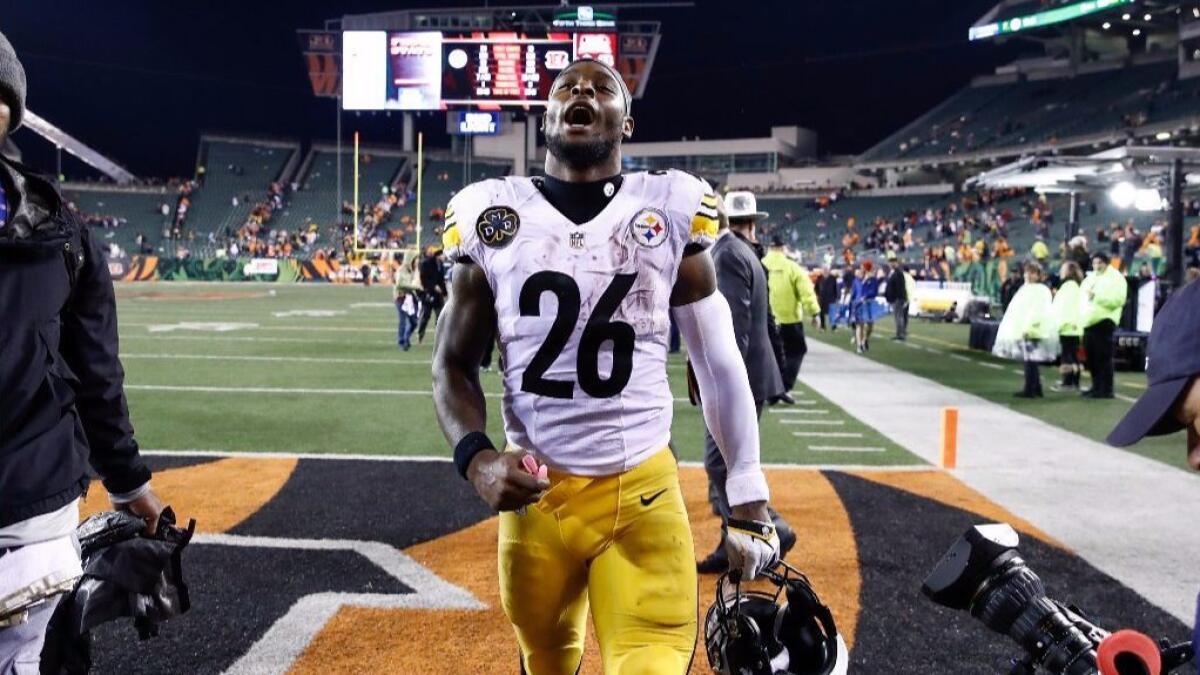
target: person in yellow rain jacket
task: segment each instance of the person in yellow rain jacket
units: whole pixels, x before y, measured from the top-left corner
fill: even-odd
[[[1051,387],[1055,391],[1078,390],[1082,369],[1079,363],[1078,352],[1083,331],[1082,320],[1082,306],[1080,284],[1083,280],[1082,271],[1074,261],[1066,261],[1061,266],[1059,275],[1061,280],[1060,284],[1054,295],[1052,306],[1057,323],[1061,352],[1060,370],[1061,380],[1059,384]]]
[[[993,352],[996,356],[1022,361],[1024,365],[1024,388],[1014,396],[1025,398],[1042,398],[1043,394],[1038,364],[1053,361],[1058,355],[1060,347],[1050,291],[1043,283],[1043,270],[1040,264],[1030,261],[1024,265],[1024,283],[1005,310],[998,330]]]
[[[1087,357],[1086,366],[1092,377],[1092,388],[1083,392],[1083,396],[1091,398],[1110,399],[1114,397],[1113,387],[1114,367],[1114,332],[1120,320],[1128,290],[1127,282],[1121,272],[1111,265],[1105,255],[1097,253],[1092,258],[1093,273],[1085,278],[1080,287],[1082,307],[1083,341]]]
[[[795,383],[807,350],[803,322],[805,318],[817,319],[821,311],[814,287],[807,270],[786,256],[783,241],[777,237],[772,239],[768,252],[761,261],[768,273],[769,304],[779,327],[783,344],[784,358],[780,366],[785,395],[790,392]]]

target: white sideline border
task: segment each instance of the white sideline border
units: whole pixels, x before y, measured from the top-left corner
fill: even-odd
[[[144,449],[139,452],[146,457],[189,457],[275,459],[336,460],[390,462],[432,462],[449,463],[453,460],[450,456],[416,455],[376,455],[345,453],[317,453],[261,452],[191,449]],[[806,464],[762,463],[761,468],[773,470],[800,470],[854,472],[946,472],[940,467],[929,464],[906,464],[884,465],[862,464]],[[704,468],[704,462],[685,460],[678,463],[681,468]]]

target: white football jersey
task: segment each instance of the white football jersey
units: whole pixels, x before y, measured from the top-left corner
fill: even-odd
[[[593,220],[577,225],[552,206],[527,176],[492,179],[472,184],[455,195],[447,209],[444,242],[447,255],[453,262],[465,257],[482,267],[494,295],[504,379],[503,415],[508,444],[533,451],[554,469],[577,475],[609,475],[631,469],[668,444],[674,404],[666,373],[669,333],[669,300],[686,244],[708,245],[716,235],[716,199],[705,181],[679,171],[628,174],[607,206]]]

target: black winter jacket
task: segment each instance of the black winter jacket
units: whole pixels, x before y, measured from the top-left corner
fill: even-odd
[[[54,511],[82,495],[89,482],[89,462],[111,493],[131,492],[150,479],[150,472],[138,454],[123,389],[124,372],[119,360],[115,294],[104,254],[87,229],[72,216],[53,184],[20,165],[0,157],[0,176],[9,206],[9,220],[0,230],[0,527]]]

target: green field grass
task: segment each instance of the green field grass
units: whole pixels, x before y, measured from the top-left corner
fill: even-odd
[[[1045,399],[1029,400],[1012,397],[1022,386],[1021,364],[967,348],[969,326],[911,320],[907,344],[888,339],[894,334],[891,316],[878,322],[867,357],[1011,408],[1049,423],[1101,442],[1145,388],[1144,373],[1118,372],[1115,379],[1117,398],[1112,400],[1091,400],[1080,397],[1078,393],[1054,393],[1048,387],[1058,381],[1057,369],[1049,366],[1042,369]],[[1182,440],[1176,435],[1146,439],[1128,450],[1181,468],[1187,468]],[[852,352],[850,333],[844,329],[823,333],[809,328],[809,337]],[[1083,386],[1090,386],[1086,374]]]
[[[346,453],[449,456],[449,449],[437,426],[432,402],[430,365],[432,336],[406,353],[395,345],[396,316],[388,287],[243,284],[118,284],[121,353],[127,372],[127,392],[138,441],[146,449],[308,453]],[[800,406],[767,410],[762,425],[762,460],[775,463],[896,465],[921,463],[919,459],[799,384]],[[705,432],[700,412],[687,402],[682,358],[674,355],[667,366],[675,401],[673,441],[683,460],[701,460]],[[489,435],[503,437],[499,411],[501,379],[495,371],[481,375],[489,403]]]

